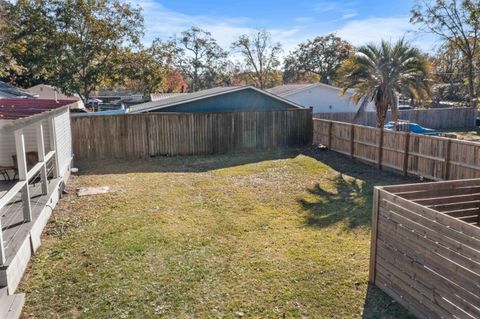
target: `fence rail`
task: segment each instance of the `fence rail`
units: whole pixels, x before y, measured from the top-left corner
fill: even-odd
[[[478,212],[480,179],[433,183],[380,187],[375,188],[373,208],[370,273],[369,280],[387,293],[419,318],[480,318],[480,217]]]
[[[476,178],[480,177],[480,143],[471,142],[441,137],[420,135],[406,132],[395,132],[361,125],[318,119],[314,119],[314,143],[326,145],[329,149],[376,165],[380,168],[384,167],[395,170],[404,174],[418,176],[433,180],[446,180]]]
[[[34,195],[44,195],[48,194],[48,172],[47,170],[49,166],[57,167],[59,165],[54,161],[57,150],[51,140],[50,146],[55,148],[45,154],[44,135],[44,127],[42,121],[35,124],[37,136],[37,148],[38,162],[31,168],[27,166],[24,131],[23,127],[14,131],[16,151],[16,168],[18,172],[19,181],[14,184],[9,190],[0,196],[0,266],[4,265],[7,259],[6,248],[17,234],[16,230],[10,238],[4,238],[5,230],[18,227],[22,224],[33,220],[32,209],[33,197],[30,191],[30,184],[40,182],[39,193]],[[49,118],[50,132],[53,132],[54,119]],[[19,219],[17,215],[21,209],[23,216]],[[5,219],[9,222],[4,224]]]
[[[74,117],[71,122],[72,126],[73,148],[75,156],[80,159],[113,158],[135,157],[140,158],[165,155],[189,155],[216,154],[240,151],[272,149],[282,147],[310,145],[312,141],[312,109],[296,109],[294,110],[242,112],[210,113],[150,113],[130,115],[101,116],[87,117]]]
[[[414,122],[426,127],[436,129],[474,128],[477,115],[477,110],[474,108],[463,108],[426,109],[404,110],[399,111],[399,118],[403,120]],[[317,118],[330,120],[350,123],[354,123],[355,112],[333,112],[329,113],[315,113],[313,118]],[[355,124],[357,124],[374,127],[376,126],[376,112],[367,112],[362,114],[359,118],[355,120]],[[387,120],[391,120],[391,112],[388,112]]]

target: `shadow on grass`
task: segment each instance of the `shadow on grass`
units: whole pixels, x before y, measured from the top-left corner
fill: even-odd
[[[316,147],[305,147],[303,148],[296,148],[282,149],[270,151],[253,151],[249,153],[236,153],[212,155],[193,156],[155,157],[148,159],[136,159],[80,160],[74,164],[80,169],[81,175],[103,175],[112,174],[170,172],[177,173],[204,172],[224,168],[273,160],[294,158],[300,155],[308,156],[331,167],[332,169],[355,178],[369,181],[374,185],[381,185],[390,183],[393,181],[403,183],[408,180],[399,175],[395,175],[390,172],[383,172],[372,166],[360,162],[335,152],[318,150]]]
[[[308,190],[311,196],[297,199],[308,212],[307,224],[311,226],[327,226],[346,219],[349,227],[353,228],[358,226],[370,224],[371,210],[371,200],[374,185],[394,184],[412,182],[413,180],[391,172],[380,171],[376,167],[362,163],[343,155],[334,152],[320,150],[314,147],[306,147],[271,151],[195,156],[158,157],[147,159],[120,159],[85,161],[79,161],[80,175],[97,175],[143,173],[195,173],[273,160],[294,158],[303,155],[314,159],[330,167],[339,173],[339,177],[334,181],[336,191],[331,193],[324,189],[325,185],[318,184],[313,188]],[[350,176],[345,180],[344,175]]]
[[[411,177],[405,177],[398,172],[394,172],[388,169],[380,170],[374,165],[364,163],[345,155],[331,151],[323,151],[313,147],[311,148],[304,149],[303,155],[312,157],[335,170],[345,175],[347,175],[359,180],[367,182],[366,183],[365,187],[369,187],[393,184],[412,183],[419,180]]]
[[[129,173],[154,173],[158,172],[171,173],[187,173],[204,172],[218,169],[238,166],[272,160],[294,158],[302,153],[305,149],[293,149],[245,153],[218,154],[214,155],[161,157],[154,157],[147,159],[119,159],[97,160],[82,160],[75,164],[81,169],[81,174],[86,175],[128,174]]]
[[[327,227],[343,220],[349,228],[354,228],[360,226],[371,224],[372,202],[373,190],[374,186],[414,182],[414,179],[401,176],[401,175],[390,172],[381,171],[374,167],[335,153],[311,149],[303,154],[312,157],[340,173],[333,181],[333,185],[319,184],[308,190],[309,194],[303,198],[299,198],[298,201],[307,211],[306,223],[308,226],[321,227]],[[335,191],[329,191],[332,187]]]
[[[92,175],[167,172],[204,172],[224,168],[272,160],[294,158],[300,155],[308,156],[330,167],[339,173],[330,187],[320,183],[308,190],[309,194],[303,198],[297,199],[307,212],[306,225],[313,227],[325,227],[345,220],[348,227],[353,228],[371,223],[371,201],[374,185],[394,184],[410,182],[414,180],[388,172],[380,171],[374,167],[367,165],[334,152],[323,151],[313,148],[290,149],[277,151],[218,155],[166,157],[160,157],[147,160],[114,160],[84,161],[78,163],[82,175]],[[365,297],[363,318],[410,318],[402,308],[378,288],[369,285],[367,296]]]
[[[362,318],[365,319],[395,318],[396,319],[412,319],[416,318],[412,315],[404,308],[376,286],[369,284],[363,308],[363,313]]]
[[[346,221],[349,228],[370,224],[371,220],[371,205],[370,201],[372,193],[372,185],[360,183],[357,179],[352,178],[347,180],[343,175],[339,175],[334,182],[335,193],[326,190],[319,184],[308,190],[310,197],[297,199],[307,211],[306,224],[310,226],[327,227],[341,221]]]

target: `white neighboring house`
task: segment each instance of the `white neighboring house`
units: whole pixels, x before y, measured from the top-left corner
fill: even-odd
[[[29,93],[40,99],[59,100],[71,100],[72,102],[70,109],[73,113],[77,110],[85,110],[85,106],[81,99],[77,96],[73,96],[67,95],[62,93],[60,89],[54,86],[44,84],[40,84],[25,90]]]
[[[359,105],[355,105],[352,100],[353,93],[349,89],[342,97],[340,88],[321,83],[317,83],[313,84],[292,84],[277,86],[266,91],[280,96],[304,107],[313,107],[313,113],[353,112],[357,112]],[[373,102],[369,102],[365,111],[375,111],[375,107]]]

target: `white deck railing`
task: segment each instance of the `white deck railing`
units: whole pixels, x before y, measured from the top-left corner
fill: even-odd
[[[53,149],[46,154],[45,153],[43,129],[43,125],[41,121],[35,124],[37,129],[36,137],[37,141],[38,163],[28,170],[27,165],[23,128],[15,131],[15,139],[17,162],[19,181],[4,195],[0,199],[0,211],[5,207],[19,194],[21,195],[23,212],[23,222],[28,222],[32,221],[32,215],[31,200],[29,188],[29,181],[38,175],[40,176],[42,195],[48,195],[48,189],[47,163],[55,157],[56,153],[56,144],[53,139],[54,127],[53,118],[49,120],[50,130],[50,147]],[[6,261],[5,246],[2,227],[0,217],[0,265],[4,265]],[[55,161],[54,165],[58,168],[58,163]],[[55,168],[53,171],[58,172]],[[54,177],[58,177],[56,173]]]

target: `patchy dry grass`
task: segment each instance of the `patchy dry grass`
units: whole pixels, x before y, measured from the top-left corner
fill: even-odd
[[[70,187],[108,185],[114,189],[113,193],[91,197],[77,198],[73,193],[62,200],[43,238],[43,246],[33,260],[21,288],[27,295],[24,317],[29,318],[233,318],[238,317],[253,318],[388,318],[407,317],[406,312],[379,290],[367,285],[369,250],[372,185],[405,182],[403,178],[382,172],[332,153],[301,150],[281,153],[264,153],[222,156],[162,158],[145,161],[129,161],[80,163],[81,175],[73,178]]]
[[[479,129],[467,130],[461,129],[457,129],[459,130],[445,130],[444,133],[448,133],[456,135],[457,138],[461,140],[480,142],[480,131]]]

